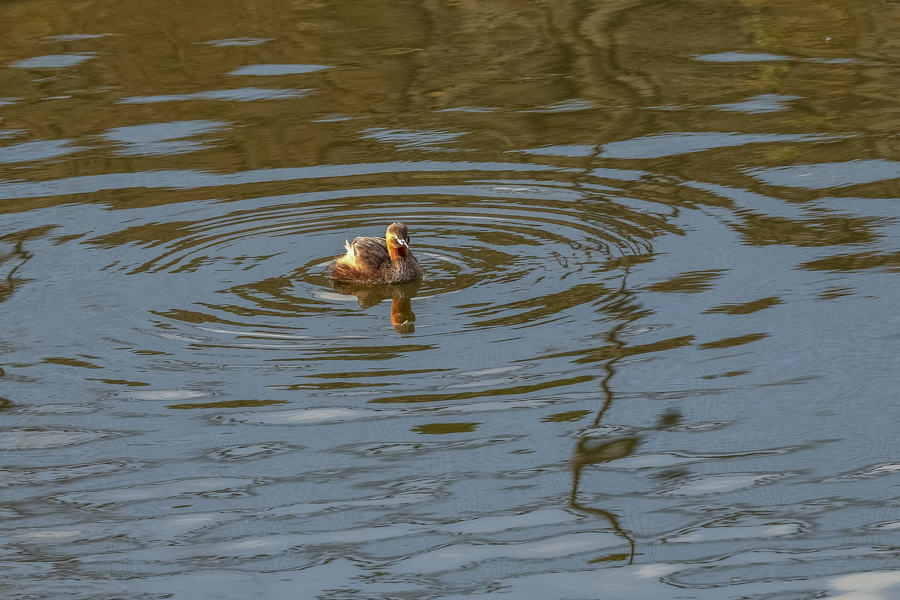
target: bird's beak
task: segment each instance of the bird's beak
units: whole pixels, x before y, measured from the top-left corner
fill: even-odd
[[[407,241],[403,239],[397,238],[397,241],[399,245],[409,248]]]

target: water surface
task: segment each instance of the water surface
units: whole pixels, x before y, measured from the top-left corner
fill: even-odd
[[[896,6],[879,3],[375,3],[278,2],[66,4],[30,0],[0,6],[0,190],[0,367],[3,537],[0,587],[4,598],[614,599],[887,599],[900,593],[896,362],[899,251]],[[325,267],[349,237],[380,234],[395,219],[409,224],[414,252],[428,273],[421,285],[373,290],[332,286]]]

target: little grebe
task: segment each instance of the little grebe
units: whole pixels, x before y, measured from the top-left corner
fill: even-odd
[[[351,242],[345,243],[346,254],[335,259],[330,268],[330,275],[337,281],[370,284],[392,284],[412,281],[422,277],[423,271],[409,248],[409,237],[407,225],[396,222],[389,226],[384,239],[373,237],[357,237]]]

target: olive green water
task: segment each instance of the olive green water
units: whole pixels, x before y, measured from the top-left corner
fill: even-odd
[[[310,2],[24,1],[0,3],[0,513],[0,597],[12,599],[600,599],[885,600],[900,596],[900,406],[897,402],[900,274],[900,5],[884,2]],[[332,288],[324,269],[348,237],[380,234],[395,219],[406,222],[427,278],[403,289]]]

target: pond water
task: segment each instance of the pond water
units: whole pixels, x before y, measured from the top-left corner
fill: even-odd
[[[622,599],[884,600],[900,596],[900,405],[897,401],[900,175],[900,4],[882,2],[539,2],[91,1],[25,0],[0,4],[0,440],[2,463],[0,590],[9,599]],[[405,221],[426,276],[419,286],[335,288],[326,265],[355,235],[381,235],[392,221]]]

